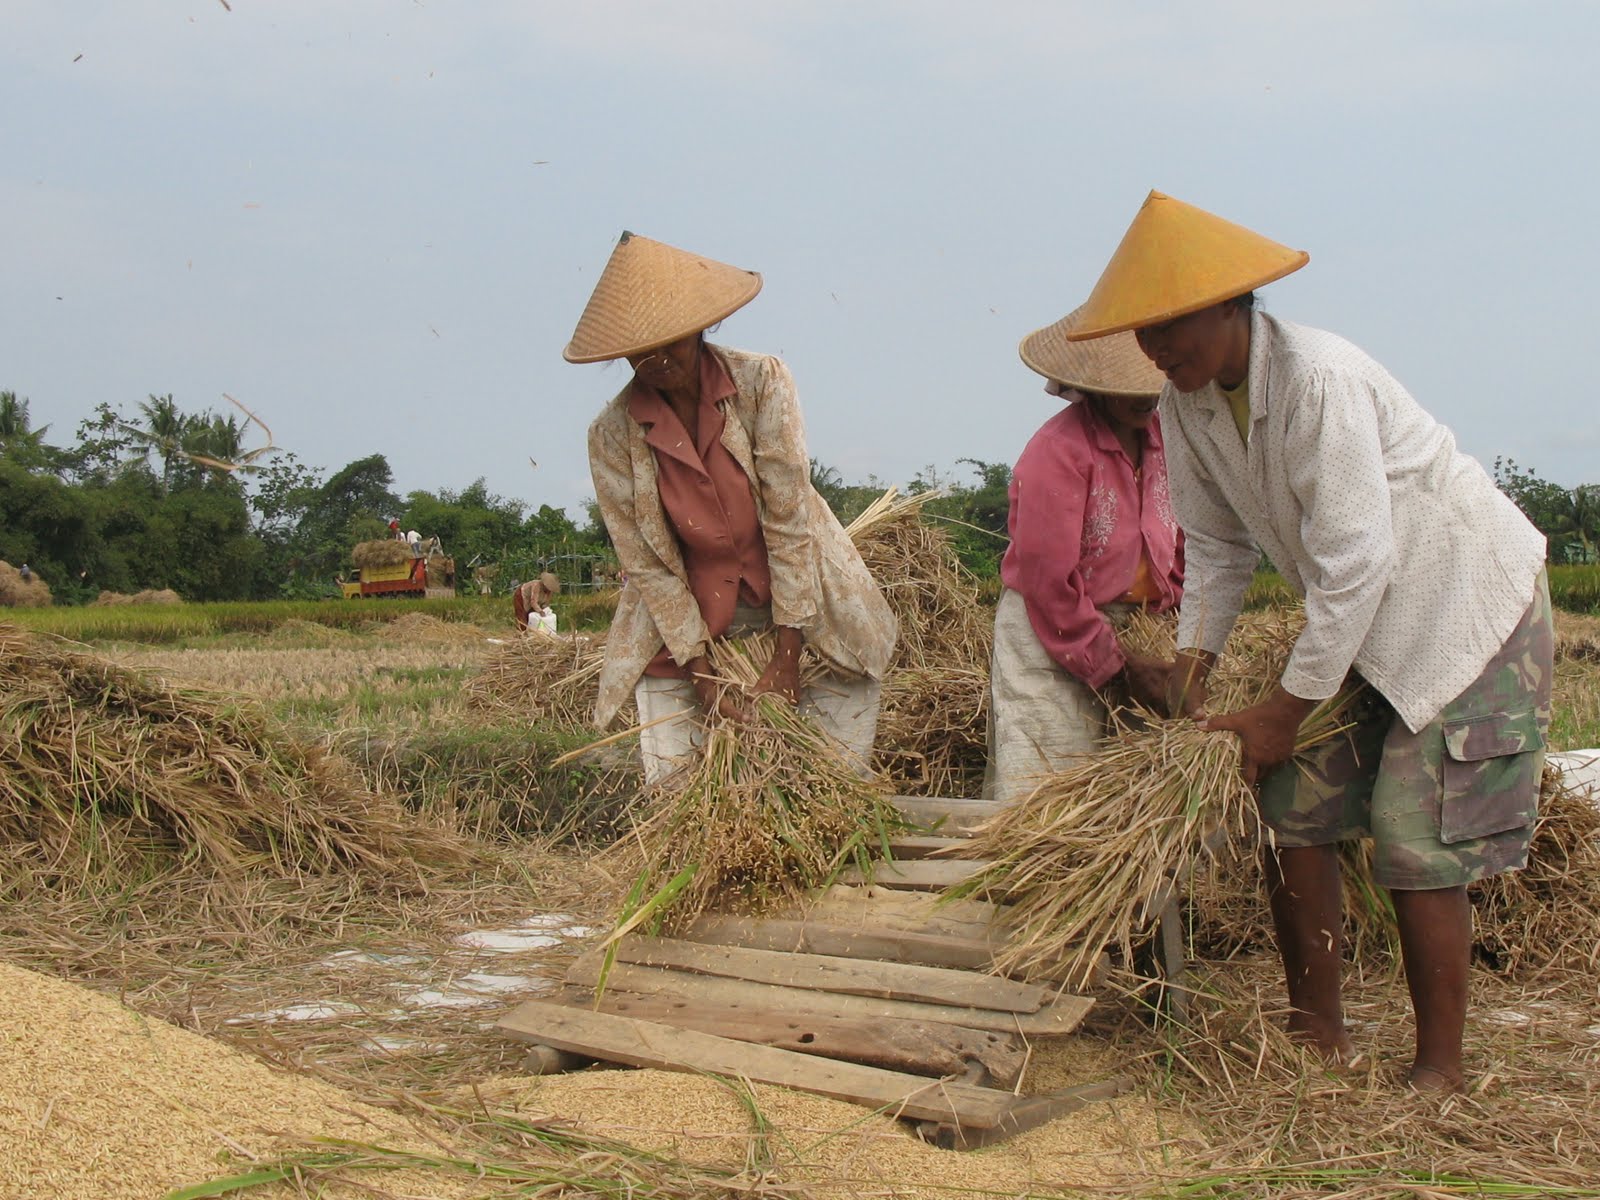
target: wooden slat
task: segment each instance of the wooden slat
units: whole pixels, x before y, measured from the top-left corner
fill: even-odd
[[[969,1028],[1021,1033],[1035,1037],[1071,1034],[1093,1005],[1084,997],[1063,994],[1034,1013],[1018,1013],[868,997],[788,987],[620,963],[613,966],[606,986],[629,992],[669,996],[694,1002],[709,1002],[734,1005],[752,1012],[810,1013],[868,1018],[879,1017],[940,1022]],[[572,964],[565,982],[590,989],[598,984],[599,970],[596,958],[587,955]]]
[[[1040,986],[975,972],[920,965],[870,961],[840,956],[706,945],[676,938],[626,937],[615,945],[615,961],[784,986],[853,995],[1014,1012],[1037,1012],[1051,997],[1051,992]],[[590,951],[596,967],[604,952]]]
[[[903,815],[929,832],[946,837],[970,837],[977,827],[998,814],[1004,806],[992,801],[945,798],[896,796],[890,799]]]
[[[889,843],[892,858],[897,861],[925,859],[945,855],[961,856],[964,850],[970,846],[970,838],[907,834],[892,838]]]
[[[870,881],[874,886],[900,890],[941,891],[966,881],[983,869],[986,863],[965,859],[923,859],[906,861],[880,862],[874,864]],[[846,884],[861,884],[869,882],[858,867],[850,867],[840,873],[839,882]]]
[[[602,1012],[587,1011],[539,1001],[527,1001],[501,1020],[497,1025],[514,1036],[567,1051],[643,1067],[707,1072],[781,1085],[874,1107],[914,1119],[944,1121],[968,1130],[996,1128],[1016,1102],[1012,1093],[830,1060]]]
[[[992,940],[862,926],[855,927],[818,921],[702,914],[683,931],[684,939],[714,945],[737,946],[795,953],[807,953],[983,971],[991,969],[995,944]]]
[[[835,885],[806,901],[793,915],[807,919],[817,919],[847,927],[886,929],[989,940],[1010,936],[1005,909],[985,900],[949,900],[935,896],[880,887]]]
[[[598,1010],[797,1052],[926,1076],[960,1076],[975,1062],[981,1069],[981,1077],[970,1082],[1005,1088],[1016,1086],[1028,1055],[1019,1037],[994,1031],[967,1029],[935,1022],[786,1013],[753,1013],[743,1008],[616,991],[608,988],[599,1002]],[[594,1008],[593,991],[569,987],[563,989],[559,1001],[573,1007]]]

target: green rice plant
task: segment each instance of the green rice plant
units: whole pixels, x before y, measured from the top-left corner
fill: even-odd
[[[1579,613],[1600,613],[1600,564],[1554,565],[1547,568],[1552,602],[1556,608]]]
[[[461,596],[453,599],[337,600],[295,600],[193,604],[93,606],[15,610],[8,616],[14,623],[39,632],[51,633],[80,642],[122,641],[144,643],[190,642],[226,634],[266,634],[290,620],[355,631],[398,620],[409,614],[422,614],[449,622],[480,623],[510,619],[505,601]]]

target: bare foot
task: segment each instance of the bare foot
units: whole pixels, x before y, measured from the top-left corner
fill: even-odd
[[[1452,1094],[1466,1092],[1465,1080],[1460,1073],[1451,1072],[1428,1066],[1415,1065],[1408,1074],[1407,1085],[1416,1092],[1434,1094]]]
[[[1297,1013],[1287,1023],[1287,1031],[1291,1039],[1318,1051],[1326,1061],[1336,1064],[1350,1063],[1358,1056],[1353,1042],[1341,1023],[1331,1023],[1318,1020],[1307,1014]]]

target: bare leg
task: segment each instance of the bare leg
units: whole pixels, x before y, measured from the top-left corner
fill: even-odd
[[[1342,898],[1336,845],[1264,850],[1263,857],[1269,900],[1293,1013],[1287,1023],[1290,1034],[1317,1047],[1325,1056],[1339,1061],[1353,1057],[1354,1048],[1344,1028],[1340,987]]]
[[[1416,1024],[1416,1055],[1408,1081],[1419,1090],[1462,1090],[1464,1083],[1462,1048],[1467,1002],[1471,939],[1471,907],[1464,886],[1431,890],[1391,892],[1396,911],[1403,955]]]

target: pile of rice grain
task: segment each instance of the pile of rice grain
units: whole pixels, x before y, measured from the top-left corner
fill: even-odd
[[[275,1071],[235,1050],[159,1020],[145,1018],[92,991],[0,961],[0,1145],[0,1196],[150,1200],[182,1186],[243,1172],[257,1160],[269,1160],[307,1138],[332,1137],[418,1150],[427,1147],[422,1137],[393,1113],[363,1106],[332,1085]],[[398,1193],[444,1198],[473,1195],[458,1177],[410,1170],[382,1173],[381,1182]],[[304,1195],[295,1185],[279,1184],[251,1189],[248,1195],[269,1198]],[[370,1193],[337,1183],[319,1194],[332,1199]]]

